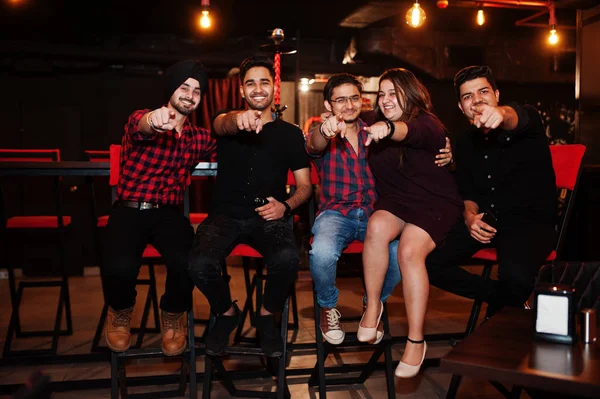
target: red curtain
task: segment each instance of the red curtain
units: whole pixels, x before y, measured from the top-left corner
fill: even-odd
[[[244,103],[240,93],[239,74],[236,74],[223,79],[210,79],[208,85],[208,91],[203,97],[199,108],[197,112],[197,125],[206,128],[210,130],[212,119],[218,111],[226,109],[242,108]]]

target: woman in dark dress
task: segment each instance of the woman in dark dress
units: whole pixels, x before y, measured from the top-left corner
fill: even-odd
[[[388,244],[399,235],[398,258],[403,278],[402,283],[409,328],[407,345],[401,361],[396,370],[396,376],[407,378],[417,374],[425,356],[426,344],[423,339],[423,325],[429,291],[429,282],[425,266],[425,258],[443,240],[445,235],[462,215],[462,201],[453,177],[447,169],[436,166],[433,161],[446,140],[446,129],[433,113],[429,94],[425,88],[410,71],[403,69],[390,69],[382,75],[379,82],[378,109],[379,121],[368,128],[369,136],[367,142],[374,141],[370,149],[369,165],[375,177],[379,198],[368,224],[363,253],[364,272],[368,303],[357,333],[359,341],[370,342],[376,338],[383,306],[378,299],[388,265]]]

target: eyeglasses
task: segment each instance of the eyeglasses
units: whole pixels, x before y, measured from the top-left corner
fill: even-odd
[[[361,99],[361,97],[357,95],[349,97],[339,97],[335,99],[332,99],[331,101],[339,105],[343,105],[344,104],[349,100],[352,102],[350,103],[356,103],[360,101]]]

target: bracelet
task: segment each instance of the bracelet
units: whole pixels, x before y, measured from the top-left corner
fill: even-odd
[[[388,120],[385,120],[385,122],[390,130],[390,132],[388,136],[386,137],[390,137],[394,134],[395,130],[395,126],[394,123]]]
[[[151,111],[146,114],[146,119],[145,117],[146,122],[151,129],[154,129],[153,125],[150,119],[150,117],[153,111]]]
[[[319,130],[319,131],[322,137],[327,140],[330,140],[330,138],[326,136],[325,135],[323,132],[322,127],[324,126],[325,122],[324,122],[320,125]]]

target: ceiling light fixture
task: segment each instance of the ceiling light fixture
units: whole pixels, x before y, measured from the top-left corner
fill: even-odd
[[[211,20],[209,14],[210,4],[210,0],[201,0],[201,3],[202,15],[199,21],[201,28],[206,29],[210,28],[211,26]]]
[[[553,46],[557,44],[559,40],[559,36],[557,34],[556,25],[555,6],[554,1],[551,1],[549,7],[549,16],[550,34],[548,38],[548,43]]]
[[[483,9],[479,9],[477,13],[476,20],[476,21],[479,26],[483,26],[485,22],[485,15]]]
[[[420,6],[417,0],[415,2],[411,8],[407,11],[405,18],[408,25],[414,28],[418,28],[418,27],[422,26],[426,18],[426,14],[424,10]]]

